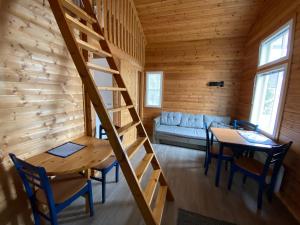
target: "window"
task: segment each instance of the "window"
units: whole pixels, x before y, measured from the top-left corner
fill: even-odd
[[[277,114],[279,107],[282,90],[283,90],[284,78],[286,71],[285,67],[275,70],[257,75],[255,85],[255,89],[252,112],[250,121],[255,124],[258,124],[260,129],[273,136],[277,118]]]
[[[289,42],[291,34],[291,23],[289,23],[285,26],[274,35],[262,42],[260,49],[259,66],[263,66],[265,65],[281,59],[286,59],[288,55]]]
[[[292,21],[289,23],[262,42],[260,46],[259,59],[259,63],[254,86],[254,92],[252,102],[252,108],[250,118],[251,123],[258,124],[261,131],[270,137],[275,138],[277,134],[279,121],[281,118],[281,108],[283,103],[284,95],[283,97],[286,79],[289,55],[289,51],[291,39]],[[267,64],[268,68],[264,70],[264,69]]]
[[[146,93],[145,98],[146,96],[145,105],[147,107],[155,107],[159,108],[161,107],[162,97],[162,87],[163,73],[161,72],[147,72],[146,75]]]

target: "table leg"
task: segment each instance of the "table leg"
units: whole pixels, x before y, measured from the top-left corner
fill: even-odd
[[[89,213],[90,212],[89,201],[89,197],[87,194],[85,197],[85,209],[86,213]],[[90,169],[88,169],[84,171],[84,176],[88,179],[89,179],[91,174],[89,173],[91,173]]]
[[[222,164],[223,147],[223,146],[224,145],[220,144],[219,155],[218,154],[217,165],[216,175],[215,182],[215,186],[218,187],[219,185],[220,176]]]

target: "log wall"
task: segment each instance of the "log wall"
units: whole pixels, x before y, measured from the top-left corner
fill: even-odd
[[[279,196],[294,215],[300,220],[300,204],[298,200],[300,199],[300,191],[299,187],[300,183],[299,165],[300,157],[300,104],[299,100],[300,96],[300,76],[299,69],[300,47],[300,12],[299,1],[287,0],[269,0],[264,5],[257,21],[250,32],[245,49],[245,57],[242,76],[241,75],[237,116],[242,119],[249,119],[250,115],[254,81],[256,73],[258,59],[259,47],[261,41],[274,32],[281,26],[293,18],[295,25],[291,66],[289,76],[287,92],[283,112],[282,121],[279,130],[279,142],[294,141],[292,148],[288,154],[285,162],[286,168],[286,172],[282,189]]]
[[[146,60],[145,71],[164,71],[163,92],[163,101],[161,109],[149,108],[144,107],[144,114],[143,119],[145,125],[150,134],[152,131],[152,123],[154,118],[159,115],[162,110],[167,111],[173,111],[219,115],[228,115],[233,117],[236,109],[238,86],[238,76],[240,75],[243,56],[243,49],[245,38],[226,38],[224,39],[214,39],[197,41],[179,42],[173,42],[154,44],[149,44],[146,48]],[[209,81],[224,81],[225,85],[223,88],[206,86]]]

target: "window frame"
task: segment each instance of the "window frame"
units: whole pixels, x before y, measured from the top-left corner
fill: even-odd
[[[294,44],[295,24],[294,22],[296,17],[294,16],[282,25],[278,27],[275,31],[259,42],[260,43],[258,53],[258,59],[256,73],[254,81],[252,96],[251,109],[249,116],[249,122],[251,119],[253,110],[253,106],[256,88],[257,77],[261,74],[267,73],[278,69],[284,67],[284,77],[282,89],[280,95],[279,103],[276,118],[273,134],[270,134],[262,130],[258,130],[266,136],[273,139],[273,140],[277,140],[279,136],[280,126],[282,122],[283,116],[284,105],[286,101],[286,97],[289,78],[292,60],[293,44]],[[260,57],[262,45],[265,42],[270,39],[279,32],[284,29],[284,28],[289,25],[290,29],[289,41],[288,46],[287,52],[287,56],[260,66]]]
[[[292,38],[294,30],[294,24],[293,19],[290,19],[288,22],[281,26],[272,33],[266,37],[266,38],[261,41],[260,42],[258,58],[257,67],[258,69],[262,70],[265,68],[271,67],[271,66],[279,64],[284,61],[286,61],[290,58],[290,54],[292,45]],[[260,61],[262,50],[263,44],[269,40],[270,40],[278,33],[282,32],[287,26],[289,26],[291,30],[288,41],[287,51],[287,55],[284,57],[278,59],[271,62],[265,63],[267,64],[260,65]]]
[[[284,74],[283,77],[282,89],[280,94],[278,106],[278,111],[276,116],[275,121],[274,129],[272,134],[270,134],[263,130],[260,130],[260,132],[267,136],[271,138],[277,138],[277,135],[279,131],[279,126],[281,121],[282,113],[281,114],[284,105],[285,99],[285,91],[287,82],[288,70],[288,65],[287,63],[283,63],[285,64],[278,65],[274,67],[264,70],[258,71],[255,77],[253,90],[253,94],[252,99],[250,116],[249,121],[251,121],[252,114],[254,110],[254,104],[256,92],[257,80],[259,77],[267,73],[278,70],[283,69]]]
[[[147,71],[145,74],[145,94],[144,107],[149,108],[162,108],[163,94],[163,85],[164,75],[163,71]],[[160,104],[158,105],[148,105],[147,101],[148,93],[148,74],[154,74],[152,73],[156,74],[160,74],[161,78],[160,82],[161,86],[160,95]]]

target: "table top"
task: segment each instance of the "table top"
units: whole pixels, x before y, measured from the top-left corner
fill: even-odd
[[[249,142],[238,133],[238,130],[231,129],[225,128],[211,128],[211,131],[217,140],[221,143],[226,144],[241,145],[251,147],[270,148],[272,148],[272,145],[261,144],[250,142]]]
[[[81,150],[65,158],[55,156],[46,152],[39,154],[28,159],[26,161],[32,165],[37,166],[44,167],[46,170],[48,175],[50,176],[74,173],[80,172],[91,168],[98,165],[109,157],[113,152],[112,148],[108,140],[100,140],[92,137],[84,136],[71,141],[72,142],[88,146]]]

